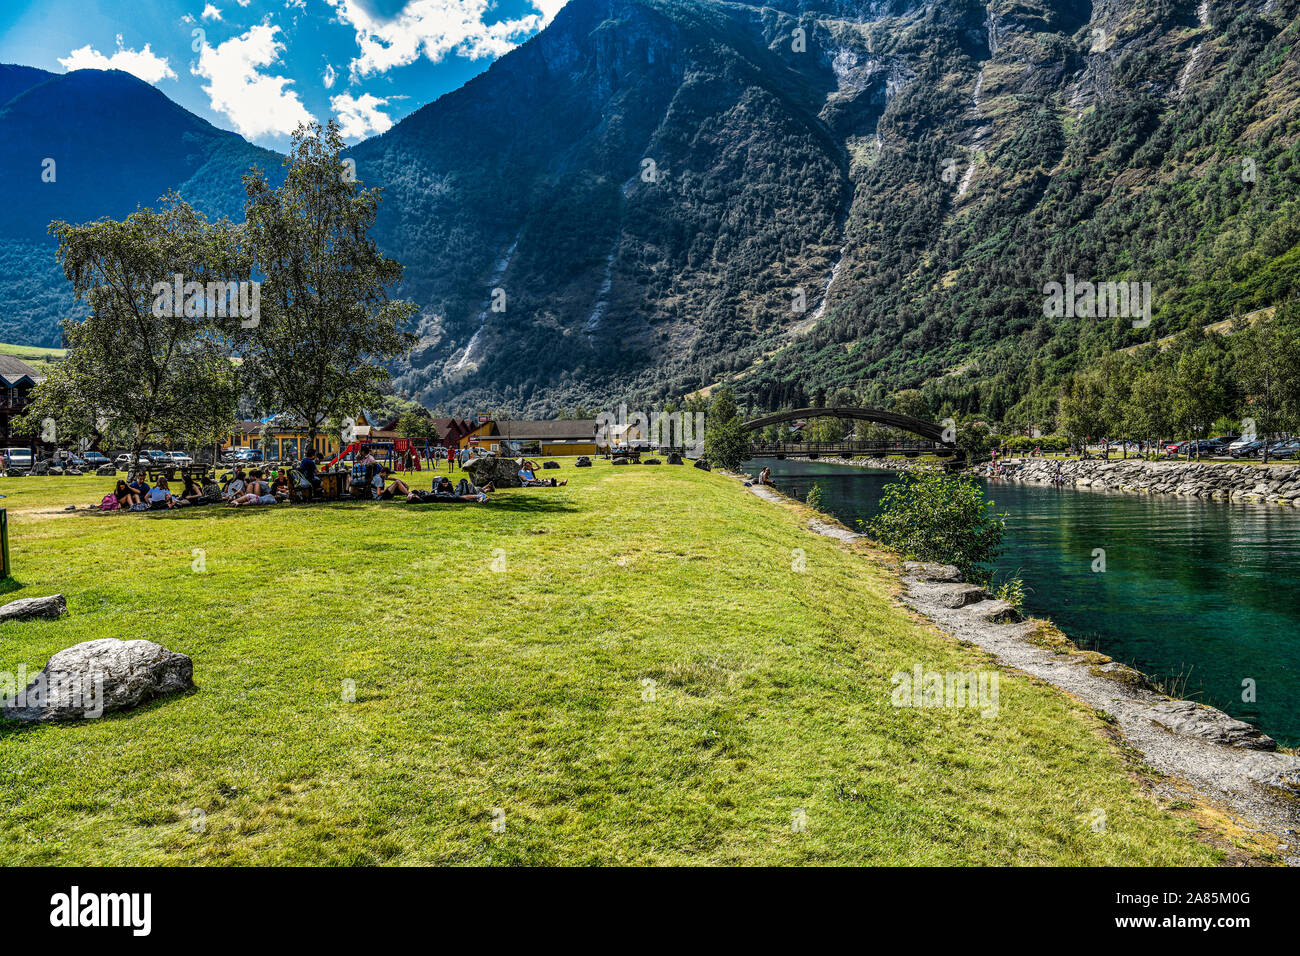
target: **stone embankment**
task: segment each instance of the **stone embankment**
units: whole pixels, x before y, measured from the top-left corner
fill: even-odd
[[[1006,460],[1000,463],[1000,479],[1035,484],[1059,484],[1069,487],[1148,494],[1169,494],[1200,498],[1264,502],[1300,506],[1300,466],[1287,464],[1271,465],[1220,462],[1148,461],[1140,459],[1124,459],[1073,461],[1029,458]],[[994,472],[994,466],[980,466],[971,472],[986,477]]]

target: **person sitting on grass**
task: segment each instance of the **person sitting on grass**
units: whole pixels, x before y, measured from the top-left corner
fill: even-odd
[[[145,502],[148,495],[151,489],[147,481],[142,473],[136,473],[128,483],[128,487],[136,497],[137,502]]]
[[[221,497],[228,503],[245,494],[247,481],[242,466],[236,468],[233,475],[226,482],[221,491]]]
[[[181,504],[171,492],[166,476],[160,476],[156,487],[152,488],[147,494],[146,499],[151,509],[169,509],[177,507]]]
[[[238,506],[272,505],[278,502],[272,493],[270,484],[264,480],[260,471],[255,470],[250,473],[245,494],[238,496],[231,500],[230,505]]]
[[[394,478],[387,484],[391,476],[391,468],[382,465],[377,472],[372,482],[372,497],[377,500],[391,500],[395,494],[400,494],[404,497],[410,497],[410,488],[406,483],[399,479]]]
[[[283,472],[278,472],[271,483],[271,492],[278,501],[285,502],[289,500],[290,494],[290,483],[288,475]]]
[[[315,453],[309,450],[302,460],[298,465],[297,469],[310,483],[314,493],[319,493],[321,486],[321,480],[318,474],[318,462]]]
[[[537,466],[534,462],[523,460],[519,469],[518,475],[524,487],[555,487],[567,484],[567,480],[557,482],[556,479],[538,479],[535,470]]]
[[[138,495],[129,487],[126,481],[119,479],[116,483],[115,489],[113,493],[117,501],[120,508],[125,509],[129,508],[139,503],[140,499]]]
[[[184,479],[184,488],[180,500],[184,503],[193,506],[211,503],[206,498],[203,490],[196,478],[192,475],[186,475]]]

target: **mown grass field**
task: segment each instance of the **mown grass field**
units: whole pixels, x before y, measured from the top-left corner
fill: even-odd
[[[71,612],[63,620],[0,624],[0,670],[39,669],[54,651],[101,636],[149,638],[193,657],[197,692],[86,723],[0,729],[0,860],[10,864],[731,864],[1210,864],[1219,857],[1194,837],[1194,822],[1156,807],[1093,715],[1050,688],[1004,673],[995,719],[971,709],[895,709],[889,676],[917,664],[942,672],[987,667],[984,657],[933,632],[893,604],[893,580],[880,557],[806,532],[802,515],[755,499],[734,481],[683,466],[589,469],[562,468],[568,487],[498,492],[489,506],[358,504],[185,511],[159,517],[60,511],[100,499],[107,479],[57,478],[3,480],[17,583],[6,599],[63,591]]]

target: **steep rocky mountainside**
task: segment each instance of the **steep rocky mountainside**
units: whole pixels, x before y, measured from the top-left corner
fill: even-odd
[[[360,180],[386,189],[376,238],[407,267],[402,294],[420,304],[418,348],[397,369],[400,389],[455,412],[494,408],[539,415],[582,404],[653,403],[726,380],[754,405],[779,408],[822,388],[881,403],[900,388],[924,387],[936,408],[1032,416],[1079,358],[1294,298],[1300,281],[1300,0],[781,0],[762,6],[706,0],[572,0],[546,29],[469,83],[352,150]],[[154,199],[165,181],[218,212],[239,208],[238,164],[276,164],[190,116],[189,144],[154,159],[152,178],[117,192],[123,211]],[[1043,286],[1070,277],[1152,283],[1153,322],[1136,330],[1129,319],[1045,318]],[[16,127],[17,103],[76,74],[47,81],[0,106],[0,134],[32,136],[41,156],[49,129]],[[31,210],[11,209],[0,230],[38,218]],[[14,269],[0,258],[0,291],[9,299]],[[0,75],[0,95],[32,78]]]
[[[1297,281],[1295,199],[1300,193],[1296,0],[1263,3],[1178,0],[1001,0],[785,2],[766,6],[657,0],[573,0],[548,29],[471,83],[354,150],[361,176],[388,189],[380,242],[408,265],[408,292],[422,305],[421,342],[400,382],[429,402],[549,413],[572,403],[630,398],[652,402],[725,379],[761,406],[774,407],[822,386],[881,400],[893,389],[924,385],[961,409],[1006,411],[1086,353],[1293,298]],[[1044,319],[1042,286],[1066,277],[1153,282],[1156,319],[1148,330],[1125,321]]]

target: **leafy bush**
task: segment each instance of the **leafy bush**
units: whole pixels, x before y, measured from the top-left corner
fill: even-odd
[[[807,492],[805,501],[808,507],[819,511],[822,499],[822,490],[819,484],[814,483]]]
[[[1045,452],[1062,452],[1068,449],[1070,442],[1066,436],[1052,435],[1042,436],[1037,438],[1021,435],[1004,438],[1001,442],[1001,447],[1010,452],[1029,452],[1037,448]]]
[[[886,485],[879,515],[867,522],[858,522],[863,530],[885,545],[912,559],[952,564],[959,568],[967,580],[988,580],[988,573],[979,567],[996,559],[1005,530],[1005,516],[993,513],[993,504],[985,499],[981,487],[974,480],[930,470],[913,470],[901,474],[899,480]]]

